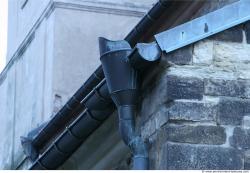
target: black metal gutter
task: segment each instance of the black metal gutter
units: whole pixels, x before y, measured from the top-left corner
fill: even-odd
[[[102,123],[114,110],[114,106],[112,101],[110,98],[104,78],[95,88],[95,89],[90,92],[81,103],[81,105],[85,105],[85,109],[76,120],[73,121],[70,125],[66,127],[62,134],[56,138],[56,139],[47,149],[33,164],[29,169],[56,169],[70,157],[71,155],[82,143],[95,129],[99,127]]]
[[[79,116],[79,117],[68,126],[65,129],[62,134],[58,137],[56,139],[47,149],[33,164],[29,169],[55,169],[67,160],[67,159],[82,143],[95,129],[99,127],[102,123],[114,110],[114,106],[109,94],[106,83],[104,78],[80,103],[83,107],[84,104],[85,109]]]
[[[159,0],[148,12],[139,22],[125,38],[124,40],[125,40],[129,43],[131,47],[134,47],[136,44],[137,43],[141,41],[141,40],[144,36],[149,30],[149,29],[153,27],[153,26],[159,19],[165,11],[172,6],[183,2],[179,1],[179,2],[172,0]]]
[[[126,145],[130,146],[133,156],[133,169],[148,169],[149,165],[148,159],[148,150],[146,144],[135,130],[135,121],[136,105],[138,102],[139,89],[137,72],[150,64],[158,61],[161,54],[156,43],[146,44],[139,44],[132,50],[129,44],[125,41],[122,42],[126,43],[127,49],[124,49],[118,45],[121,41],[114,42],[116,45],[112,44],[113,42],[109,41],[100,41],[100,43],[111,43],[112,51],[108,51],[108,49],[100,49],[101,53],[102,63],[106,71],[105,75],[107,78],[108,82],[106,83],[104,78],[84,99],[80,104],[85,106],[86,108],[77,119],[68,126],[64,131],[34,163],[30,169],[55,169],[63,163],[84,141],[114,110],[114,105],[112,101],[113,100],[117,107],[119,115],[119,127],[121,135]],[[117,73],[117,68],[121,73]],[[122,73],[123,78],[119,78]],[[110,94],[111,93],[112,100],[111,101]],[[107,53],[103,53],[104,50]]]
[[[32,144],[37,151],[41,150],[48,142],[53,137],[55,132],[64,129],[63,133],[59,136],[33,164],[29,169],[55,169],[59,167],[81,144],[114,110],[114,108],[110,98],[102,96],[108,93],[108,90],[105,82],[103,79],[104,77],[101,65],[74,95],[58,113],[54,117],[39,133],[33,140]],[[132,47],[135,46],[136,42],[140,40],[147,31],[149,27],[151,27],[160,16],[166,10],[172,5],[174,1],[161,0],[154,5],[154,6],[135,27],[127,36],[125,39]],[[95,89],[94,86],[101,81],[102,81]],[[100,107],[102,104],[105,105],[105,109]],[[102,99],[105,98],[103,103],[101,101]],[[90,93],[88,92],[93,88],[94,88]],[[72,122],[72,121],[76,117],[78,118]],[[92,94],[94,93],[100,93],[98,94]]]
[[[60,110],[36,136],[31,140],[31,144],[34,151],[38,153],[42,151],[49,142],[52,139],[66,127],[71,122],[86,108],[79,103],[86,97],[86,96],[104,77],[103,71],[100,65],[96,70],[80,88],[76,92],[69,100]],[[166,0],[159,0],[151,9],[134,28],[125,38],[126,41],[128,41],[132,48],[139,41],[148,30],[159,18],[163,13],[166,10],[172,5],[174,4],[174,1]]]
[[[81,102],[92,90],[104,77],[103,72],[101,66],[88,78],[88,79],[76,92],[59,111],[54,116],[48,123],[38,134],[32,141],[32,146],[39,152],[51,138],[53,138],[56,133],[56,132],[60,132],[62,130],[75,118],[85,109],[84,105],[81,105]]]

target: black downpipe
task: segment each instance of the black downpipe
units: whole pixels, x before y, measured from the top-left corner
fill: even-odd
[[[29,169],[56,169],[66,161],[71,155],[87,138],[95,129],[99,127],[102,123],[114,110],[114,106],[110,96],[118,107],[119,121],[119,127],[121,135],[124,141],[130,148],[133,154],[133,169],[148,169],[148,152],[147,147],[141,138],[135,131],[135,117],[138,94],[137,71],[141,70],[143,66],[139,65],[140,69],[134,70],[137,65],[142,64],[146,66],[153,62],[157,62],[161,56],[158,50],[157,44],[138,44],[132,51],[126,41],[122,41],[119,45],[114,42],[108,41],[104,39],[100,39],[100,42],[109,42],[108,47],[102,47],[101,49],[102,59],[105,55],[108,61],[104,60],[109,69],[108,73],[113,73],[117,71],[110,69],[116,67],[118,71],[121,70],[120,76],[114,74],[112,78],[108,77],[109,82],[102,81],[82,100],[81,105],[84,105],[85,109],[76,120],[66,127],[62,134],[61,134],[33,164]],[[108,88],[119,91],[110,95],[109,92]],[[114,79],[119,80],[120,77],[122,83],[113,83]],[[114,59],[117,66],[111,65]],[[123,73],[128,74],[130,75],[123,75]]]
[[[119,129],[122,137],[125,143],[130,149],[133,155],[133,169],[136,170],[145,170],[149,169],[149,162],[148,149],[146,144],[140,136],[136,133],[135,128],[135,123],[136,105],[122,105],[118,107],[119,121]]]
[[[104,77],[102,66],[99,66],[97,69],[82,86],[70,99],[56,115],[34,136],[33,135],[30,142],[25,144],[24,151],[26,147],[31,147],[35,154],[33,153],[35,157],[34,158],[38,156],[42,151],[42,157],[51,157],[45,153],[48,153],[43,151],[46,146],[49,142],[51,140],[55,137],[55,135],[59,133],[64,129],[76,118],[81,117],[82,113],[85,109],[84,103],[83,105],[81,101],[96,89],[94,88]],[[133,48],[136,44],[153,25],[168,8],[169,7],[174,4],[172,0],[159,0],[143,18],[125,38],[125,39]],[[131,61],[131,65],[133,65],[133,61]],[[98,103],[93,102],[94,105]],[[106,112],[102,112],[106,115]],[[131,125],[133,122],[131,119]],[[39,157],[36,162],[39,161]],[[134,61],[135,63],[138,61]],[[105,91],[105,89],[102,90]]]
[[[138,170],[144,170],[148,169],[149,165],[148,156],[148,150],[146,144],[136,131],[135,128],[135,123],[136,109],[138,101],[139,93],[138,74],[139,70],[135,69],[133,65],[135,66],[140,64],[147,65],[151,62],[156,62],[160,57],[159,50],[157,44],[148,45],[144,46],[139,45],[139,50],[137,46],[132,52],[132,50],[128,42],[123,40],[121,41],[111,41],[104,38],[99,38],[99,45],[102,65],[108,88],[111,97],[117,108],[119,116],[119,128],[121,136],[125,143],[125,144],[129,146],[132,152],[133,156],[133,169]],[[155,50],[156,47],[157,49],[152,53],[146,49]]]

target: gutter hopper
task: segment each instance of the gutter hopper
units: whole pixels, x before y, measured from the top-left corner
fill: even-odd
[[[140,44],[132,50],[128,42],[123,40],[119,41],[111,41],[104,38],[99,38],[100,58],[102,65],[108,88],[111,97],[117,108],[119,116],[119,128],[121,136],[125,144],[128,145],[133,155],[133,169],[137,170],[141,170],[148,169],[149,166],[148,149],[145,142],[143,140],[135,130],[135,124],[136,108],[138,103],[139,91],[139,83],[138,85],[139,77],[138,72],[153,62],[157,62],[160,57],[160,52],[157,45],[155,43],[146,45]]]

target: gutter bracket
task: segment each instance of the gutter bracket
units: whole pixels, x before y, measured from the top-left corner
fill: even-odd
[[[39,152],[35,147],[32,142],[33,142],[33,140],[47,124],[47,122],[46,122],[42,124],[28,133],[27,137],[23,136],[20,136],[21,144],[23,148],[23,151],[28,158],[32,161],[35,161],[39,155]]]

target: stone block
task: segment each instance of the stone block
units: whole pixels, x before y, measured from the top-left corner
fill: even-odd
[[[163,134],[158,132],[152,135],[148,138],[149,143],[148,148],[149,146],[149,151],[150,169],[164,169],[164,167],[166,163],[164,159],[162,159],[166,153],[162,152],[164,148],[164,144],[166,141],[166,140]]]
[[[215,118],[218,111],[218,109],[216,101],[214,102],[194,101],[176,100],[178,101],[174,101],[173,105],[169,108],[169,119],[171,120],[198,121],[215,121]]]
[[[192,46],[187,46],[170,53],[165,54],[164,53],[162,58],[165,58],[168,62],[173,63],[179,65],[183,65],[190,64],[192,62],[193,50],[193,46],[191,45]]]
[[[197,78],[180,77],[176,76],[167,76],[167,87],[166,85],[167,91],[167,96],[169,100],[184,99],[196,99],[200,100],[203,98],[204,88],[204,84],[202,80]]]
[[[239,42],[239,43],[243,42],[243,25],[239,25],[234,27],[223,31],[210,37],[211,39],[220,41],[235,42]]]
[[[242,154],[238,150],[231,148],[227,148],[216,146],[189,145],[187,144],[171,144],[169,143],[164,145],[164,151],[165,169],[178,169],[182,170],[189,169],[199,169],[228,170],[243,169],[243,158]]]
[[[248,94],[247,93],[246,81],[244,80],[233,80],[215,79],[206,79],[204,82],[205,89],[205,93],[206,95],[215,96],[221,96],[238,97],[247,97]]]
[[[250,114],[243,117],[243,119],[242,124],[245,129],[249,129],[250,127]]]
[[[194,45],[193,58],[193,64],[202,65],[210,65],[212,63],[213,59],[213,41],[208,40],[204,40],[199,42]]]
[[[236,127],[234,130],[233,135],[234,136],[230,137],[230,145],[231,145],[236,148],[239,149],[247,150],[250,149],[250,130],[248,129],[243,129],[240,127]]]
[[[247,101],[243,99],[231,98],[221,97],[219,103],[219,110],[217,118],[217,122],[220,124],[227,125],[240,125],[242,122],[243,116],[246,114],[248,102]]]
[[[228,42],[222,42],[218,41],[214,43],[213,60],[213,62],[215,66],[227,71],[236,71],[236,69],[241,68],[242,65],[240,64],[249,64],[250,62],[250,54],[249,50],[250,46],[249,44],[236,43]]]
[[[165,134],[167,142],[168,141],[182,143],[198,144],[202,144],[219,145],[224,144],[226,141],[226,135],[225,130],[223,127],[217,126],[206,126],[200,125],[196,126],[180,125],[168,125],[164,127],[162,132]]]

